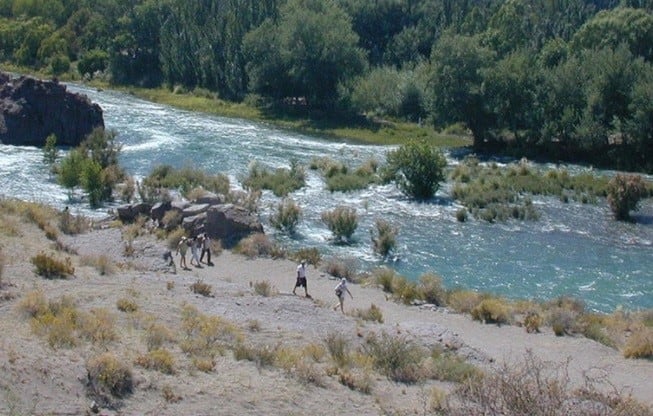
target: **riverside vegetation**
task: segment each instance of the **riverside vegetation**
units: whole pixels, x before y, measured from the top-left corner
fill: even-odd
[[[536,356],[526,356],[522,365],[490,371],[471,364],[451,350],[440,347],[428,348],[409,336],[385,331],[369,333],[357,342],[336,332],[325,333],[320,340],[292,346],[268,341],[258,335],[263,324],[252,320],[239,324],[219,315],[204,313],[193,304],[184,303],[178,308],[168,308],[168,316],[148,314],[151,296],[136,286],[123,287],[113,303],[102,303],[90,309],[83,308],[83,281],[76,283],[80,292],[68,291],[66,295],[56,296],[37,287],[16,293],[14,283],[30,276],[0,276],[3,303],[10,302],[36,339],[44,342],[58,354],[84,351],[86,378],[82,381],[86,394],[102,407],[116,410],[126,405],[141,387],[138,374],[143,371],[153,380],[162,380],[152,392],[169,405],[184,403],[181,386],[173,381],[200,377],[204,373],[216,377],[225,360],[253,363],[260,371],[278,372],[284,377],[326,392],[341,385],[355,395],[373,396],[385,378],[404,391],[420,386],[424,414],[445,415],[462,415],[482,409],[490,413],[502,408],[502,414],[514,415],[547,411],[551,414],[584,414],[582,403],[600,407],[609,415],[651,415],[651,409],[619,392],[601,390],[594,380],[586,379],[586,387],[578,388],[571,384],[564,367],[551,368]],[[536,333],[550,324],[557,335],[572,336],[579,333],[622,351],[625,357],[650,359],[653,355],[653,316],[651,311],[634,312],[616,311],[608,316],[585,311],[581,301],[563,297],[546,302],[508,301],[491,295],[443,287],[441,277],[427,273],[416,282],[411,282],[386,267],[364,273],[350,267],[350,279],[362,285],[379,287],[391,298],[408,305],[426,302],[470,315],[476,320],[495,325],[522,325],[525,331]],[[46,249],[53,257],[63,254],[78,262],[75,250],[63,243],[61,236],[88,232],[89,219],[72,218],[69,212],[54,212],[46,206],[13,200],[1,200],[0,213],[2,246],[25,235],[54,244]],[[303,257],[307,252],[287,253],[263,236],[245,238],[235,250],[258,256]],[[383,324],[383,309],[372,303],[368,309],[354,309],[350,314],[363,322]],[[253,294],[264,298],[280,296],[268,280],[252,282]],[[188,286],[191,292],[212,297],[212,284],[199,280]],[[323,261],[314,255],[315,266],[333,268],[338,259]],[[132,225],[115,222],[110,225],[121,229],[123,234],[134,233]],[[122,264],[110,269],[129,274],[130,264]],[[454,388],[438,387],[432,383],[437,380],[451,382]],[[62,227],[79,221],[87,226],[74,230]],[[175,290],[174,284],[160,282],[165,291]],[[6,270],[7,259],[1,255],[0,270]],[[154,238],[165,239],[167,235],[156,232]],[[147,227],[137,234],[147,238]],[[527,402],[519,399],[525,394],[531,398]],[[45,232],[48,223],[55,231]]]

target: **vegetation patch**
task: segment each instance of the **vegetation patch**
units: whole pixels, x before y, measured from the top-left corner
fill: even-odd
[[[397,382],[408,383],[414,383],[423,379],[425,374],[423,370],[422,361],[426,358],[426,354],[423,349],[407,338],[403,337],[394,337],[384,333],[379,337],[373,335],[367,338],[363,347],[365,352],[373,359],[375,368],[392,380]]]
[[[355,209],[350,207],[343,206],[339,206],[330,211],[326,211],[321,214],[321,218],[323,222],[331,232],[336,242],[346,243],[350,242],[353,235],[358,226],[358,217]]]
[[[290,169],[284,168],[279,168],[273,171],[263,167],[259,162],[254,162],[250,165],[248,175],[242,182],[244,188],[255,190],[260,190],[264,189],[271,190],[277,197],[284,197],[292,192],[301,188],[305,185],[305,174],[304,170],[296,161],[292,161]]]
[[[41,252],[31,258],[31,262],[36,268],[35,272],[39,275],[47,279],[67,278],[68,277],[74,275],[75,271],[71,261],[68,257],[63,260],[60,260],[50,255],[43,252]]]
[[[150,350],[145,354],[139,355],[136,359],[135,363],[139,366],[150,370],[154,370],[166,374],[175,374],[175,361],[171,352],[163,347],[158,349]]]
[[[131,368],[126,363],[122,361],[113,353],[107,352],[89,359],[86,364],[87,376],[87,388],[90,396],[94,398],[102,407],[115,408],[117,404],[115,400],[127,397],[133,392],[134,382]]]
[[[176,169],[169,165],[161,165],[154,168],[150,174],[144,179],[138,189],[140,196],[143,201],[153,202],[165,200],[171,200],[164,190],[169,189],[179,190],[185,196],[192,190],[196,188],[200,188],[217,194],[228,195],[230,187],[229,178],[223,174],[211,175],[201,170],[190,167],[184,167],[180,169]]]

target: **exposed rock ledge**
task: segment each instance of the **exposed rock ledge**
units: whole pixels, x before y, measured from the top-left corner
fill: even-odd
[[[67,87],[55,80],[51,81],[38,80],[32,77],[24,76],[13,79],[8,73],[0,73],[0,143],[4,144],[24,146],[43,146],[47,137],[54,133],[57,138],[57,145],[70,146],[76,146],[83,141],[92,130],[99,127],[104,128],[103,112],[100,106],[91,102],[87,96],[67,91]]]

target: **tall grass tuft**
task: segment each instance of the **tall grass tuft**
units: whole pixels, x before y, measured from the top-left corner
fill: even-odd
[[[290,198],[284,198],[278,205],[275,213],[270,219],[272,226],[282,231],[289,233],[293,233],[295,230],[301,218],[301,208]]]
[[[423,360],[427,357],[423,349],[407,338],[401,337],[394,337],[384,333],[379,337],[373,335],[367,338],[363,347],[365,352],[373,359],[374,365],[378,370],[392,380],[397,382],[408,383],[414,383],[423,379],[425,375],[422,364]]]
[[[272,171],[264,167],[258,162],[250,163],[248,175],[242,182],[244,188],[254,190],[259,190],[266,189],[271,190],[277,197],[285,197],[290,193],[301,188],[305,185],[305,173],[303,168],[295,161],[291,161],[291,169],[281,168]]]
[[[30,260],[36,268],[36,273],[41,276],[47,279],[65,278],[74,274],[75,270],[69,257],[67,259],[61,260],[54,258],[54,257],[43,252],[40,252]]]
[[[381,219],[377,219],[375,223],[375,228],[371,232],[371,239],[374,252],[383,257],[389,256],[396,246],[396,239],[398,232],[398,228],[391,225],[388,221]]]
[[[353,235],[358,226],[358,217],[355,209],[344,206],[340,206],[330,211],[326,211],[321,214],[321,218],[331,232],[336,242],[350,242]]]

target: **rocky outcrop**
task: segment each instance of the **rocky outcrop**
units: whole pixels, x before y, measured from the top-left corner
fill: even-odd
[[[242,206],[222,202],[224,198],[217,197],[210,199],[202,198],[203,203],[199,203],[200,199],[191,203],[185,200],[175,200],[167,202],[162,202],[151,205],[144,203],[138,203],[122,205],[116,209],[117,217],[124,222],[133,222],[140,216],[147,216],[160,227],[166,227],[163,220],[167,212],[176,211],[181,218],[181,224],[187,235],[192,236],[205,233],[214,240],[221,240],[225,247],[233,246],[241,239],[255,233],[263,233],[264,229],[257,216]],[[210,200],[214,203],[205,202]]]
[[[47,137],[53,133],[57,138],[57,145],[70,146],[77,146],[96,128],[104,128],[103,112],[99,105],[91,102],[87,96],[74,93],[67,91],[66,86],[56,81],[44,81],[25,76],[13,79],[7,74],[0,74],[0,143],[13,145],[28,146],[43,146]]]

